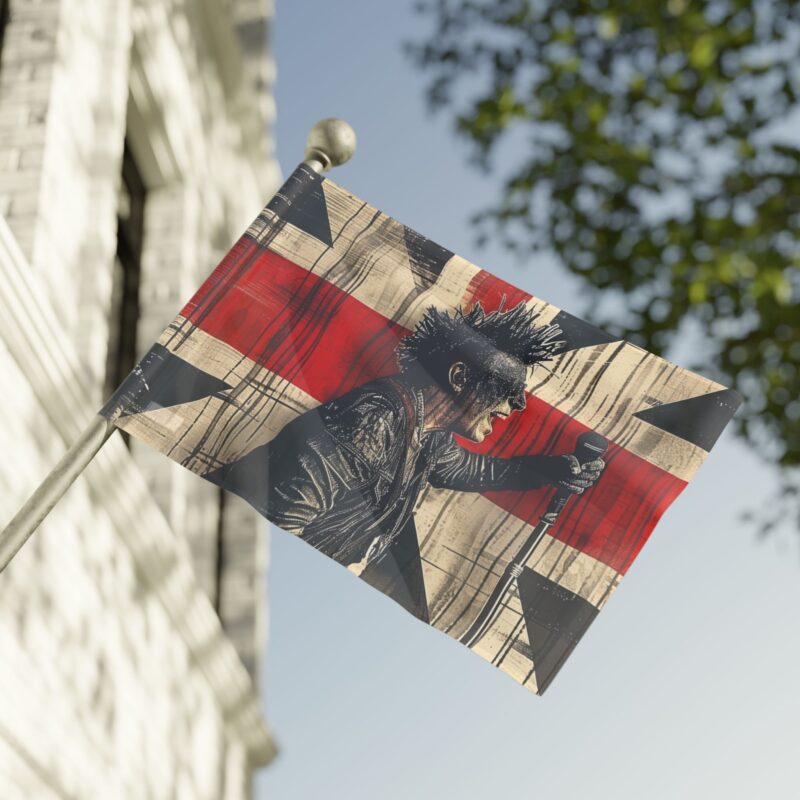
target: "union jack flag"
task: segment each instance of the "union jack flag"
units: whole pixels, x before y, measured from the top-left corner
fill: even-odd
[[[459,640],[531,690],[541,694],[618,585],[663,513],[693,476],[741,401],[733,391],[606,333],[500,279],[420,235],[301,164],[102,409],[106,418],[197,474],[244,497],[274,523],[305,540],[397,601],[416,617]]]

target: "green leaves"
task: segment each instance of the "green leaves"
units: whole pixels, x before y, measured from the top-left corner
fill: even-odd
[[[475,102],[469,113],[459,116],[457,122],[457,128],[466,135],[485,152],[490,148],[499,134],[506,130],[511,122],[516,119],[528,116],[528,110],[524,104],[516,100],[514,89],[510,84],[496,89],[494,93]]]
[[[686,320],[692,319],[710,345],[708,358],[697,367],[741,390],[747,400],[739,418],[740,433],[785,467],[800,463],[800,137],[790,120],[800,97],[800,2],[737,0],[705,2],[630,0],[624,4],[610,0],[426,0],[421,11],[433,23],[430,37],[409,49],[430,80],[429,95],[433,108],[451,110],[460,135],[473,144],[484,164],[489,164],[510,131],[523,132],[530,145],[515,170],[503,176],[499,202],[479,214],[478,237],[497,237],[522,254],[547,246],[589,287],[624,295],[628,317],[594,320],[654,350],[663,351]],[[478,94],[475,86],[493,87]]]
[[[703,70],[711,66],[717,55],[717,44],[715,35],[712,33],[704,33],[696,39],[689,52],[689,62],[692,67],[699,70]]]

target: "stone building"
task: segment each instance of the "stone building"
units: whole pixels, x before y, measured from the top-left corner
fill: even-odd
[[[279,175],[272,153],[272,68],[268,53],[269,0],[0,0],[0,522],[2,526],[86,424],[108,395],[276,189]],[[257,693],[259,661],[264,648],[266,525],[253,511],[159,455],[135,446],[116,433],[0,578],[0,798],[134,799],[139,798],[248,798],[253,770],[271,759],[275,751]]]

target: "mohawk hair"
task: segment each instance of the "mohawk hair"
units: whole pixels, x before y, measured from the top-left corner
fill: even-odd
[[[509,354],[528,367],[553,359],[564,347],[561,328],[556,324],[534,325],[541,315],[521,302],[507,312],[500,309],[487,314],[478,301],[466,314],[461,308],[452,313],[429,307],[411,335],[401,341],[397,349],[397,359],[400,370],[404,373],[416,368],[421,368],[438,381],[442,379],[455,358],[473,364],[493,349]]]

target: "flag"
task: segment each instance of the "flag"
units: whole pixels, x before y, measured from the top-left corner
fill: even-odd
[[[242,496],[274,524],[299,537],[396,601],[414,616],[455,638],[534,692],[542,693],[627,572],[663,512],[692,477],[740,403],[736,393],[605,332],[492,275],[409,228],[301,164],[110,399],[101,412],[118,427],[215,484]]]

